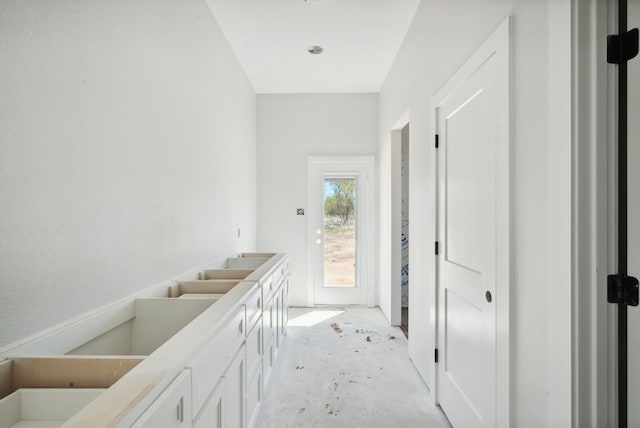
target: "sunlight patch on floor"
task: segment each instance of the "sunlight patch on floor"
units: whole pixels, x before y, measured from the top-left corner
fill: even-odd
[[[310,327],[318,324],[331,318],[340,315],[345,311],[335,310],[315,310],[313,311],[290,319],[288,323],[288,327]]]

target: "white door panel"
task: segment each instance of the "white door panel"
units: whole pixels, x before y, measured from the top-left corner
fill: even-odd
[[[441,404],[447,409],[449,403],[446,399],[450,396],[457,400],[462,400],[473,414],[464,417],[469,423],[479,426],[477,421],[487,418],[486,410],[491,403],[489,399],[491,390],[488,386],[491,382],[491,372],[485,369],[486,361],[492,357],[486,345],[485,340],[487,333],[487,322],[482,310],[472,305],[468,301],[449,289],[445,291],[445,309],[447,313],[446,320],[445,338],[446,348],[444,353],[443,374],[448,378],[445,384],[449,387],[453,387],[453,391],[447,391]],[[466,423],[460,426],[471,426]],[[453,402],[457,406],[462,403]]]
[[[445,156],[446,186],[445,190],[446,204],[446,249],[445,256],[446,260],[480,273],[486,264],[486,254],[484,250],[486,235],[486,225],[490,220],[489,213],[485,206],[491,196],[487,191],[491,186],[493,167],[492,144],[493,138],[488,121],[492,112],[491,91],[483,90],[470,96],[462,107],[447,115],[444,121],[446,143],[443,148],[446,152]],[[468,85],[473,89],[479,82],[471,81]],[[458,105],[453,99],[449,106]],[[441,113],[447,114],[446,108]]]
[[[442,254],[439,280],[442,302],[441,328],[444,360],[441,365],[440,402],[456,427],[479,427],[495,425],[495,407],[491,397],[495,397],[495,323],[494,305],[485,298],[486,293],[495,294],[495,141],[494,62],[489,60],[442,105],[439,112],[439,128],[441,145],[439,152],[440,217]]]
[[[499,151],[506,149],[505,135],[500,128],[507,118],[502,117],[504,110],[503,102],[509,102],[500,86],[508,73],[503,58],[489,51],[488,55],[474,67],[464,67],[435,99],[434,108],[439,144],[437,151],[437,213],[439,254],[437,260],[438,331],[437,336],[439,359],[436,369],[437,379],[437,400],[455,428],[497,427],[497,319],[498,279],[498,268],[503,269],[509,251],[503,239],[498,246],[498,237],[508,236],[508,225],[498,224],[498,218],[508,218],[508,194],[500,180],[508,176],[508,164],[503,164],[508,157]]]

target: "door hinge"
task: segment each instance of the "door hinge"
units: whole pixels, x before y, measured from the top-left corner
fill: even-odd
[[[434,351],[434,359],[435,363],[438,363],[439,362],[438,355],[438,350],[436,347]]]
[[[435,134],[435,148],[438,148],[439,146],[439,135],[437,134]]]
[[[636,28],[619,35],[609,35],[607,38],[607,62],[611,64],[622,64],[634,58],[638,54],[639,46],[639,30]]]
[[[435,241],[435,255],[438,255],[439,253],[439,242],[437,241]]]
[[[624,304],[628,306],[638,306],[639,300],[639,280],[631,276],[622,277],[621,275],[616,274],[607,276],[607,299],[609,303]]]

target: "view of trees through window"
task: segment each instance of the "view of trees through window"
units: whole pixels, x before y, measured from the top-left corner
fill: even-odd
[[[324,285],[329,286],[342,286],[351,287],[355,286],[356,274],[356,199],[357,191],[356,187],[357,181],[353,176],[349,178],[325,178],[324,183]]]

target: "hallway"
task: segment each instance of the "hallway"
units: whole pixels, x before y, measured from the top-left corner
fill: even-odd
[[[431,404],[428,391],[407,356],[407,341],[400,329],[390,326],[378,308],[290,308],[288,334],[282,347],[265,394],[265,400],[258,418],[257,427],[414,427],[450,427],[440,409]]]

